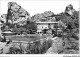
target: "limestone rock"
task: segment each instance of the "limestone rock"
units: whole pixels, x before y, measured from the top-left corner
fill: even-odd
[[[22,21],[27,21],[27,18],[31,17],[29,16],[30,14],[28,12],[15,2],[9,2],[8,5],[8,11],[7,16],[8,22],[11,21],[11,23],[14,23],[12,24],[17,23],[20,24],[18,25],[22,24]]]
[[[73,5],[71,5],[71,4],[67,6],[65,10],[65,12],[69,14],[69,15],[73,15],[74,11],[75,13],[75,8],[74,10]]]
[[[57,54],[63,51],[63,43],[62,39],[56,38],[53,42],[52,46],[50,47],[46,53],[47,54]]]
[[[50,11],[45,11],[44,13],[40,13],[36,14],[33,16],[32,17],[33,21],[36,22],[41,21],[42,22],[51,20],[56,19],[52,16],[54,16],[54,13]],[[49,18],[50,17],[52,18]]]
[[[4,42],[0,42],[0,48],[4,49],[2,51],[3,55],[4,54],[8,53],[10,48],[12,45],[13,44],[6,44],[6,42],[2,43]]]

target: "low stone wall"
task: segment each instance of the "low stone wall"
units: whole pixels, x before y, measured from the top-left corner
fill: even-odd
[[[26,41],[12,41],[12,43],[11,44],[9,44],[6,46],[6,42],[4,46],[6,46],[5,48],[2,47],[4,52],[3,53],[9,53],[11,51],[9,50],[10,48],[15,48],[15,49],[17,48],[17,49],[22,50],[22,54],[24,54],[24,53],[30,53],[29,51],[31,51],[31,54],[32,54],[32,52],[31,49],[34,50],[35,49],[35,51],[34,51],[34,55],[35,53],[45,53],[50,46],[51,45],[51,41],[55,40],[55,38],[51,39],[50,38],[44,38],[39,40],[31,41],[30,42],[26,42]],[[37,48],[41,51],[37,52],[39,50],[35,49],[35,48]],[[5,52],[5,49],[6,49],[7,52]],[[43,51],[43,49],[46,49]],[[34,49],[33,47],[35,47]],[[28,49],[29,51],[27,51]],[[32,46],[34,46],[32,47]],[[50,40],[50,41],[49,40]],[[2,45],[3,45],[3,44]],[[30,48],[29,48],[30,47]],[[32,47],[32,48],[31,47]]]
[[[28,41],[26,42],[34,41],[40,39],[40,38],[39,34],[38,36],[32,34],[28,34],[26,35],[18,35],[6,36],[6,39],[9,40],[10,39],[16,41]]]

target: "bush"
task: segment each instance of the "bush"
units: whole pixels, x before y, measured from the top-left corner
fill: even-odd
[[[78,34],[72,33],[72,38],[77,39],[75,40],[79,40],[79,36],[76,35]]]
[[[63,54],[79,54],[79,51],[77,50],[63,50],[65,51],[61,53]]]
[[[21,54],[23,52],[21,50],[15,47],[11,47],[9,50],[9,53],[6,54]]]
[[[50,40],[47,41],[47,40],[44,39],[44,40],[42,40],[43,42],[42,44],[41,41],[36,41],[35,42],[31,44],[30,42],[29,45],[25,47],[25,49],[23,50],[23,46],[20,45],[19,48],[14,46],[10,48],[9,53],[6,54],[25,54],[26,53],[26,54],[43,54],[46,53],[47,50],[51,47],[52,44],[52,41]],[[24,51],[26,51],[24,52]]]
[[[42,41],[44,41],[42,45],[39,40],[38,42],[37,40],[34,44],[30,44],[27,49],[27,51],[26,49],[27,54],[42,54],[47,53],[45,52],[49,49],[47,48],[50,48],[52,44],[51,40],[48,41],[44,40]]]

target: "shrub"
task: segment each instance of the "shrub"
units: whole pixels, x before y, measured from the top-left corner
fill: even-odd
[[[25,50],[26,54],[42,54],[46,53],[47,50],[51,47],[52,43],[52,41],[51,40],[47,40],[45,39],[40,41],[36,41],[33,43],[29,43],[28,47],[27,45],[26,48],[26,49],[23,50],[23,48],[22,50],[23,46],[19,45],[19,48],[14,46],[10,48],[9,53],[6,54],[24,54],[24,51]],[[40,42],[43,41],[43,43]]]
[[[6,54],[21,54],[22,53],[21,50],[15,47],[11,47],[9,50],[9,53]]]
[[[52,44],[51,40],[46,41],[48,40],[43,40],[42,39],[43,43],[42,45],[40,41],[33,42],[35,43],[33,44],[29,44],[29,45],[26,49],[26,53],[29,54],[44,54],[48,49],[49,48],[50,48]]]

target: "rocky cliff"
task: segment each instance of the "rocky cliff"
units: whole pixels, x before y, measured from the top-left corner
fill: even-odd
[[[68,15],[73,15],[74,11],[75,13],[75,8],[74,10],[73,5],[69,4],[71,5],[66,6],[65,13],[70,14]]]
[[[0,22],[2,23],[6,23],[6,20],[7,14],[2,14],[0,18]]]
[[[50,11],[45,11],[44,13],[40,13],[36,14],[33,16],[32,15],[32,20],[35,22],[41,21],[42,22],[48,21],[46,22],[51,21],[55,21],[55,18],[53,17],[54,15],[54,13]]]
[[[28,12],[15,2],[10,2],[9,1],[8,6],[7,18],[7,22],[14,23],[12,24],[17,23],[20,25],[23,25],[25,23],[27,22],[24,22],[28,20],[26,19],[30,17],[30,14]]]

